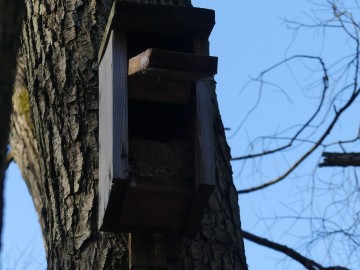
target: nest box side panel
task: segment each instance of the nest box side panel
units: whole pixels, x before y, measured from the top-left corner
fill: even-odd
[[[112,110],[112,89],[113,85],[112,80],[112,71],[110,67],[112,66],[112,46],[109,45],[99,66],[99,218],[99,226],[102,227],[103,220],[109,197],[112,183],[113,170],[112,155],[112,145],[113,139],[111,135],[112,126],[112,122],[109,118],[109,114]]]
[[[214,89],[214,81],[210,78],[209,78],[196,81],[196,90],[195,94],[196,104],[195,131],[195,163],[196,167],[195,174],[195,182],[196,186],[195,193],[186,224],[185,225],[185,231],[190,235],[196,234],[203,215],[203,213],[208,204],[208,201],[213,191],[215,184],[215,164],[214,141],[213,118],[212,112],[213,112],[211,96]]]
[[[108,44],[103,58],[99,67],[99,85],[100,89],[99,102],[99,192],[99,225],[101,230],[111,230],[110,228],[119,214],[119,210],[122,203],[122,198],[127,184],[128,172],[128,145],[127,128],[128,124],[127,119],[127,63],[126,34],[116,31],[112,31],[110,35]]]
[[[213,78],[209,76],[209,77],[201,79],[196,82],[195,98],[196,102],[195,138],[197,170],[196,181],[198,185],[204,185],[213,188],[215,184],[215,164],[214,141],[213,116],[213,108],[212,99],[213,91],[215,91],[215,86]],[[209,54],[209,44],[208,40],[197,36],[194,40],[194,53],[199,55],[208,56]]]
[[[113,179],[128,179],[128,159],[129,155],[128,138],[128,84],[127,86],[128,73],[127,44],[126,33],[115,29],[112,33],[114,41],[113,42],[113,112],[113,160],[114,166],[113,170],[114,174]]]
[[[195,136],[196,153],[195,151],[197,165],[196,176],[196,181],[197,185],[205,185],[213,187],[215,184],[215,167],[214,144],[214,137],[212,107],[211,95],[214,88],[214,81],[210,78],[203,79],[196,82],[196,138]]]
[[[215,157],[214,146],[213,111],[212,96],[215,89],[215,84],[212,76],[196,81],[195,94],[195,162],[196,168],[195,177],[196,189],[192,204],[190,208],[187,220],[185,226],[185,230],[187,234],[192,235],[196,234],[209,199],[215,186]],[[207,39],[199,38],[194,38],[194,53],[200,55],[209,55],[209,44]]]

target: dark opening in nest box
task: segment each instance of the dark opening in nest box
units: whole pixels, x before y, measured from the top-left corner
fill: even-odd
[[[214,87],[212,76],[217,72],[217,57],[209,57],[208,38],[215,22],[214,10],[134,3],[123,1],[114,3],[99,53],[99,83],[100,87],[99,102],[99,222],[100,230],[129,232],[138,231],[183,231],[191,234],[196,232],[215,183],[214,141],[212,111],[212,98]]]

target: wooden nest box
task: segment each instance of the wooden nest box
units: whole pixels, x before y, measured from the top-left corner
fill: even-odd
[[[100,86],[99,117],[99,222],[100,230],[131,232],[139,231],[156,232],[164,231],[193,233],[197,231],[203,213],[213,189],[215,181],[214,141],[212,111],[212,93],[214,89],[212,77],[217,71],[217,58],[209,56],[208,38],[215,22],[214,11],[205,9],[134,3],[123,1],[114,2],[99,53],[99,82]]]

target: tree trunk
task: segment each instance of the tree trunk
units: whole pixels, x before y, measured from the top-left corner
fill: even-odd
[[[16,70],[16,57],[18,53],[18,49],[20,44],[20,39],[22,16],[24,8],[24,3],[20,0],[0,0],[0,9],[1,13],[0,20],[0,117],[0,195],[0,238],[1,240],[3,209],[3,192],[5,173],[8,164],[7,155],[7,149],[9,132],[10,128],[9,128],[11,108],[11,99]],[[0,243],[0,249],[1,247],[1,241]]]
[[[32,144],[37,141],[37,146],[20,147],[24,153],[16,155],[16,159],[20,166],[34,200],[40,218],[47,249],[48,269],[128,269],[127,242],[127,234],[102,233],[98,231],[97,217],[98,159],[98,91],[97,54],[111,4],[110,0],[97,1],[93,0],[85,1],[80,0],[52,1],[28,0],[26,4],[27,11],[23,35],[23,50],[32,116],[29,131],[34,130],[37,136],[22,145]],[[214,124],[216,144],[216,186],[202,220],[201,231],[193,238],[178,237],[174,239],[174,249],[168,258],[169,269],[247,269],[240,223],[237,195],[232,180],[229,149],[226,142],[215,95],[214,98]],[[15,131],[16,124],[21,118],[16,114],[13,118],[13,138],[17,138],[18,144],[25,133],[20,130]],[[170,1],[161,0],[165,4],[187,4],[176,0]],[[30,157],[27,162],[20,161],[25,157]],[[35,169],[38,164],[41,170]]]

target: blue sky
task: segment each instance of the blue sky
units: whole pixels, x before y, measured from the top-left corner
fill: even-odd
[[[261,0],[246,1],[230,0],[225,1],[213,0],[195,0],[194,6],[214,9],[216,13],[216,25],[211,37],[211,54],[219,57],[218,75],[216,76],[218,101],[224,125],[232,129],[228,133],[233,157],[245,153],[252,137],[283,129],[293,122],[301,122],[316,102],[315,93],[296,91],[296,84],[285,84],[284,88],[292,90],[285,94],[273,88],[263,93],[262,109],[253,114],[245,126],[238,133],[233,134],[255,101],[258,89],[256,85],[251,84],[243,91],[243,87],[249,80],[250,76],[255,77],[262,71],[290,55],[299,53],[303,54],[324,55],[332,62],[347,49],[347,42],[341,34],[326,33],[326,40],[322,38],[323,32],[306,30],[297,34],[284,24],[284,19],[307,19],[305,12],[309,12],[314,7],[310,2],[303,0],[275,0],[271,1]],[[252,195],[243,195],[240,199],[241,217],[243,228],[265,237],[275,239],[281,243],[300,248],[304,255],[312,255],[314,259],[322,263],[326,252],[324,243],[320,244],[310,251],[301,245],[297,236],[305,235],[311,230],[306,223],[295,224],[285,220],[274,222],[270,219],[264,221],[264,217],[288,215],[305,200],[300,190],[306,190],[311,184],[311,178],[306,172],[312,171],[317,160],[312,159],[284,183]],[[31,269],[45,269],[44,253],[41,249],[41,234],[31,200],[15,166],[11,166],[7,174],[6,191],[5,223],[3,240],[4,248],[2,257],[4,269],[23,269],[19,266],[27,265]],[[247,258],[250,269],[276,269],[299,270],[304,268],[282,255],[245,241]],[[266,170],[261,172],[253,167],[241,174],[242,163],[233,162],[234,181],[237,188],[249,187],[258,182],[272,177],[281,171],[297,155],[290,154],[284,159],[278,159],[268,165],[254,164]],[[271,74],[274,81],[286,82],[295,80],[286,67]],[[295,64],[294,69],[302,79],[301,83],[309,79],[302,65]],[[30,265],[25,261],[20,261],[17,268],[8,268],[21,258],[36,258],[36,264]],[[334,134],[345,136],[350,132],[343,126],[338,128]],[[315,203],[326,204],[330,199],[325,196],[323,200]],[[342,258],[333,255],[335,262]],[[330,262],[324,261],[325,266]],[[327,171],[330,175],[335,173]],[[331,42],[331,47],[327,46]]]
[[[37,270],[46,269],[46,261],[41,231],[37,215],[34,208],[33,203],[24,181],[22,180],[20,172],[16,164],[12,163],[7,172],[5,186],[5,210],[3,234],[2,239],[3,247],[1,259],[2,260],[0,269],[9,270],[27,269],[28,270]]]

